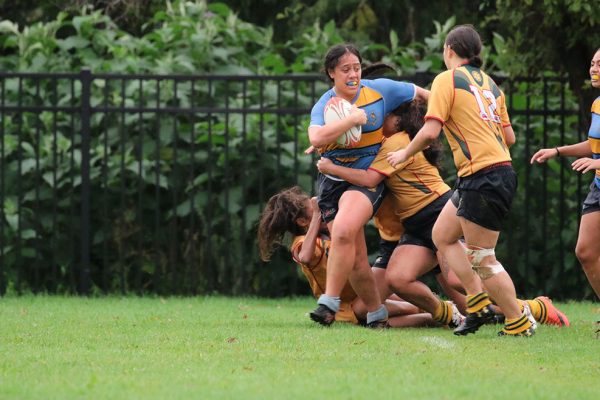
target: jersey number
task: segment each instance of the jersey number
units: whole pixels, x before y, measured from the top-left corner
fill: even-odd
[[[501,121],[499,116],[496,111],[497,107],[496,99],[493,93],[489,90],[485,90],[485,89],[480,92],[479,88],[473,85],[469,85],[470,89],[475,97],[480,110],[480,117],[485,121],[492,121],[496,123],[500,123]],[[481,95],[481,92],[485,98],[489,100],[488,110],[486,111]]]

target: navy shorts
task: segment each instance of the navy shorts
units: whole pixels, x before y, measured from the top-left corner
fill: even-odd
[[[432,229],[440,213],[448,201],[452,196],[452,191],[450,190],[412,216],[403,221],[405,231],[398,245],[410,244],[429,248],[435,252],[437,251],[432,239]]]
[[[600,190],[594,182],[590,186],[590,190],[586,198],[583,202],[582,209],[582,215],[594,212],[600,211]]]
[[[483,169],[472,175],[465,177],[459,177],[456,183],[454,193],[451,198],[452,202],[457,209],[457,215],[492,231],[500,231],[504,220],[508,214],[517,188],[517,176],[510,163],[501,163]]]
[[[338,211],[338,203],[343,193],[349,190],[354,190],[363,193],[371,203],[373,207],[372,216],[377,211],[385,195],[385,186],[383,182],[373,188],[368,188],[351,184],[345,181],[339,181],[331,179],[319,172],[317,179],[318,189],[318,205],[322,215],[324,222],[328,223],[334,219]]]
[[[372,267],[386,269],[392,254],[398,243],[398,241],[391,241],[380,239],[379,246],[379,252]]]

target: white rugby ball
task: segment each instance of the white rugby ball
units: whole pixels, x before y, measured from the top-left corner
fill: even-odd
[[[324,119],[326,124],[332,122],[344,119],[350,114],[352,106],[349,102],[342,98],[338,97],[332,97],[327,103],[324,109]],[[362,130],[360,125],[355,125],[347,131],[340,135],[337,139],[337,143],[344,147],[349,148],[355,147],[361,139]]]

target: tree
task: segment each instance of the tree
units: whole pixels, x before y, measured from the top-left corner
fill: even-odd
[[[600,13],[597,9],[597,2],[582,0],[488,0],[484,8],[488,17],[485,24],[488,28],[498,32],[506,38],[505,43],[498,49],[501,68],[514,75],[539,75],[549,73],[568,76],[571,89],[578,96],[581,109],[589,119],[589,110],[594,94],[584,82],[588,79],[589,60],[600,44]]]

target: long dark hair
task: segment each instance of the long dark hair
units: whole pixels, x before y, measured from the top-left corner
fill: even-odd
[[[352,44],[340,44],[332,46],[327,52],[325,56],[323,67],[324,72],[327,77],[330,81],[334,81],[329,74],[329,71],[333,70],[338,64],[341,57],[347,53],[354,54],[358,59],[361,64],[362,62],[362,58],[358,49]]]
[[[473,26],[468,24],[466,25],[460,25],[453,28],[448,34],[444,43],[451,48],[459,57],[467,59],[470,65],[479,68],[483,65],[483,61],[481,57],[482,43],[480,36]]]
[[[399,117],[396,128],[398,132],[402,131],[406,132],[411,140],[413,139],[424,124],[424,117],[426,113],[426,105],[422,102],[418,100],[413,100],[413,101],[405,103],[393,110],[391,114]],[[442,154],[441,142],[436,138],[427,148],[423,150],[423,154],[428,162],[437,168],[439,168]]]
[[[296,236],[305,234],[307,228],[301,226],[296,223],[298,218],[310,218],[307,214],[306,203],[310,198],[298,185],[291,188],[283,190],[270,198],[267,203],[262,213],[258,228],[258,240],[260,253],[262,261],[268,261],[276,246],[281,244],[286,232],[288,232]]]

